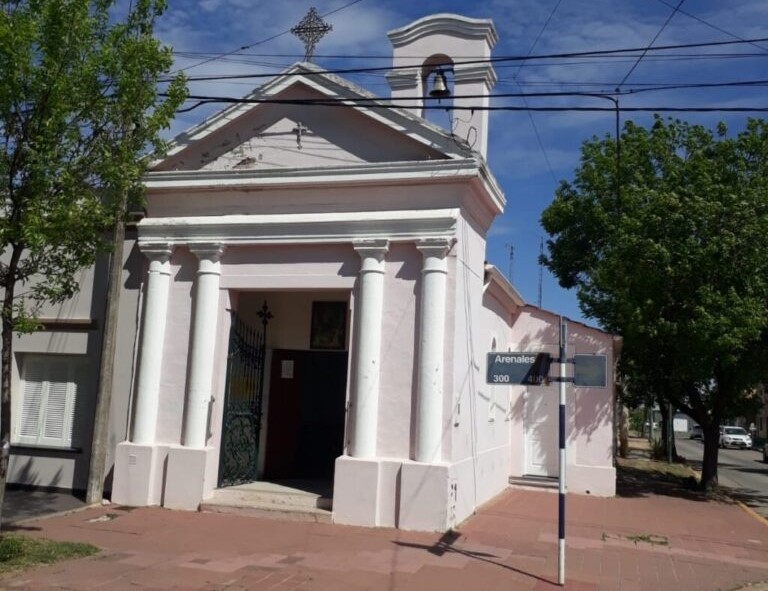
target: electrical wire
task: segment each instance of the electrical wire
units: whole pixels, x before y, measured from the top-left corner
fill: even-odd
[[[598,50],[525,56],[504,56],[454,62],[454,66],[523,61],[543,59],[564,59],[588,57],[600,57],[638,52],[659,51],[696,48],[715,47],[768,41],[768,37],[743,40],[681,44],[640,48],[626,48],[607,50]],[[331,69],[303,72],[302,75],[309,76],[333,74],[342,74],[384,72],[413,69],[414,65]],[[240,74],[188,77],[187,81],[203,81],[241,79],[276,78],[294,75],[286,73],[278,74],[264,73],[256,74]],[[160,81],[165,83],[173,78],[169,77]]]
[[[236,54],[244,50],[266,43],[291,32],[291,28],[251,44],[240,47],[231,51],[222,53],[215,56],[211,57],[189,66],[175,70],[172,74],[187,71],[213,61]],[[352,0],[352,1],[334,10],[319,16],[325,18],[341,11],[363,1],[364,0]]]
[[[715,83],[685,83],[674,85],[666,85],[653,88],[631,89],[623,91],[603,92],[566,91],[544,92],[497,93],[490,95],[489,99],[514,98],[596,98],[603,99],[609,96],[623,96],[656,90],[663,91],[682,89],[748,87],[759,87],[768,85],[768,78],[758,80],[734,81]],[[210,102],[224,102],[258,104],[266,103],[279,104],[324,105],[330,104],[372,106],[397,106],[392,103],[425,101],[432,98],[428,96],[400,97],[369,97],[365,96],[336,98],[328,97],[313,99],[280,99],[272,97],[235,97],[196,95],[189,95],[186,100],[194,100]],[[486,95],[479,94],[475,95],[463,95],[453,98],[470,99],[485,99]],[[467,109],[480,109],[480,106],[468,106]],[[445,110],[446,106],[438,105],[434,108]],[[455,104],[452,109],[458,108]]]
[[[746,41],[745,39],[706,20],[693,14],[681,9],[678,6],[678,12],[707,26],[717,31],[739,40]],[[768,48],[762,46],[755,43],[749,42],[753,46],[760,49],[765,52],[768,52]],[[659,0],[657,1],[671,8],[675,8],[673,5],[665,0]]]
[[[648,51],[649,51],[655,42],[671,21],[682,5],[686,0],[679,0],[677,5],[670,14],[664,23],[653,38],[646,49],[642,53],[621,81],[617,86],[617,90],[623,85],[639,64]]]
[[[526,112],[539,147],[551,176],[554,182],[558,182],[557,178],[540,134],[532,112],[530,110]],[[560,5],[563,0],[557,0],[546,20],[536,36],[527,53],[526,57],[531,55],[541,37],[551,21]],[[513,81],[517,84],[522,92],[522,88],[517,80],[522,68],[525,64],[525,61],[522,61],[517,70],[512,76]],[[522,101],[525,106],[528,106],[526,98],[521,98]]]
[[[349,108],[351,102],[367,108],[384,109],[391,109],[396,105],[378,102],[374,99],[364,99],[367,103],[349,99],[291,99],[215,97],[195,96],[189,96],[186,100],[195,100],[202,104],[213,103],[252,104],[275,104],[309,106],[338,107]],[[450,109],[464,111],[523,111],[546,112],[615,112],[617,107],[581,106],[508,106],[454,105]],[[768,107],[733,107],[729,106],[687,107],[663,106],[628,107],[622,106],[620,110],[624,112],[724,112],[735,113],[768,112]],[[610,99],[609,94],[585,93],[550,93],[541,96],[569,96],[573,97]],[[422,105],[423,110],[445,110],[446,106],[438,105]],[[166,93],[159,93],[163,97],[167,97]],[[525,96],[534,96],[537,94],[533,93]],[[418,100],[415,98],[407,100]]]

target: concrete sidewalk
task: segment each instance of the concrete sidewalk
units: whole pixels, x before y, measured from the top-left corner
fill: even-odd
[[[269,520],[233,515],[178,512],[154,508],[134,510],[112,506],[93,508],[59,517],[30,522],[22,526],[28,533],[57,539],[90,542],[103,549],[98,556],[4,577],[0,582],[0,589],[59,590],[107,589],[117,591],[130,589],[318,591],[391,590],[557,590],[556,527],[557,496],[553,493],[510,489],[480,510],[456,532],[443,535]],[[692,591],[729,590],[754,582],[768,581],[768,524],[733,504],[661,495],[638,494],[631,497],[606,499],[569,495],[567,503],[567,590],[688,590]]]

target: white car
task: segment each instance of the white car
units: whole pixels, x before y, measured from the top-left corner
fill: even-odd
[[[724,448],[735,447],[746,449],[750,449],[752,446],[752,441],[748,432],[743,427],[729,426],[724,426],[721,431],[719,445]]]

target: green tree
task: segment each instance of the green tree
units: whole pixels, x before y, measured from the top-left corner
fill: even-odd
[[[615,139],[595,137],[583,144],[581,162],[571,182],[562,182],[551,205],[543,213],[542,224],[550,236],[545,264],[565,288],[576,288],[581,308],[587,316],[597,319],[606,329],[624,336],[623,366],[634,373],[637,382],[653,385],[653,394],[662,395],[701,424],[706,438],[702,482],[703,489],[717,482],[718,433],[720,422],[743,403],[746,392],[764,377],[768,321],[768,177],[768,125],[762,120],[749,120],[743,132],[731,137],[723,123],[713,132],[701,126],[657,117],[649,129],[626,122],[621,136],[619,160]]]
[[[0,262],[2,361],[0,435],[4,452],[0,467],[0,510],[7,476],[11,421],[11,366],[13,333],[36,329],[35,315],[43,304],[61,302],[78,292],[77,271],[92,264],[98,254],[110,249],[109,230],[125,213],[125,203],[140,198],[142,175],[152,157],[164,148],[159,133],[169,124],[186,91],[183,77],[178,76],[164,88],[167,98],[160,100],[158,84],[172,66],[172,53],[154,37],[154,24],[165,8],[164,0],[133,0],[129,9],[110,0],[3,0],[0,7],[0,245],[3,250]]]

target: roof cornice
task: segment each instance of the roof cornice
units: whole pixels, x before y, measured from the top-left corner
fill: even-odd
[[[490,264],[485,264],[485,290],[494,290],[502,299],[506,298],[516,306],[521,307],[527,305],[519,292],[501,273],[496,267]]]
[[[235,170],[151,171],[144,176],[144,183],[147,189],[156,190],[173,189],[199,189],[214,188],[221,189],[251,186],[285,186],[331,184],[361,184],[420,180],[425,182],[456,179],[461,180],[478,177],[487,185],[490,193],[500,193],[484,162],[474,158],[357,164],[351,166],[254,170]]]
[[[422,37],[433,34],[452,34],[462,38],[475,39],[485,39],[491,49],[498,40],[498,34],[491,19],[476,19],[454,14],[444,13],[424,17],[406,26],[392,30],[387,33],[392,45],[396,47],[410,43]]]

